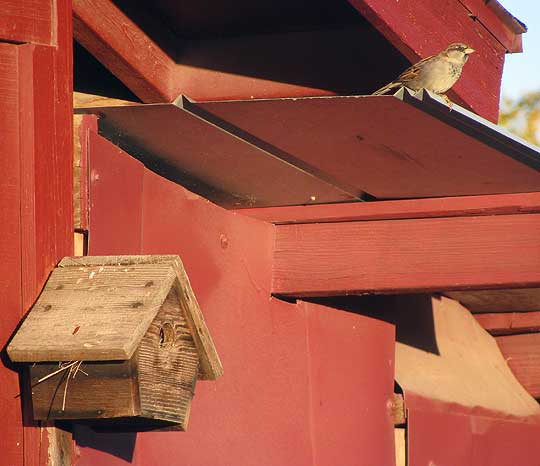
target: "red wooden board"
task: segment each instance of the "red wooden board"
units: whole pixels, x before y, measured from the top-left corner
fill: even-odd
[[[306,303],[297,305],[270,298],[270,288],[273,233],[272,226],[222,209],[145,169],[142,194],[142,252],[146,254],[174,253],[181,256],[225,368],[225,375],[215,382],[198,382],[188,430],[184,433],[139,433],[132,453],[133,441],[126,441],[125,435],[80,433],[78,440],[81,449],[80,466],[99,464],[106,466],[119,465],[132,455],[131,464],[141,466],[163,463],[164,451],[171,464],[210,465],[235,464],[322,466],[332,458],[349,465],[392,464],[393,447],[392,426],[386,407],[393,388],[393,325],[360,316]],[[141,234],[135,212],[141,208],[137,195],[121,196],[123,203],[111,203],[111,198],[118,195],[119,184],[139,184],[139,171],[125,170],[127,155],[119,152],[115,156],[108,151],[104,156],[108,162],[109,181],[101,186],[102,192],[91,200],[93,211],[107,211],[109,216],[95,217],[90,227],[90,237],[101,238],[100,254],[116,253],[119,242],[136,243]],[[110,221],[110,216],[122,215],[122,210],[130,213],[123,228]],[[113,457],[106,452],[113,438],[118,453]],[[107,250],[107,238],[114,253]]]
[[[502,312],[475,314],[474,315],[477,321],[488,331],[494,335],[500,335],[535,331],[536,332],[540,331],[540,312],[537,311],[533,312]]]
[[[454,108],[451,115],[448,109],[426,95],[422,102],[406,94],[403,101],[393,96],[379,97],[341,97],[195,103],[186,103],[186,107],[212,123],[221,126],[241,138],[256,145],[266,144],[289,156],[295,164],[303,163],[317,173],[323,173],[337,185],[366,192],[378,198],[413,198],[540,191],[540,172],[536,169],[540,156],[533,148],[525,146],[498,132],[502,144],[497,148],[480,140],[487,131],[494,138],[495,129]],[[530,166],[513,158],[507,150],[515,144],[529,154]],[[470,127],[477,125],[475,137],[455,127],[459,122]]]
[[[1,119],[2,170],[4,182],[0,184],[0,214],[2,218],[0,284],[3,307],[0,328],[0,348],[5,343],[40,292],[43,283],[57,261],[73,251],[71,128],[72,121],[71,56],[72,35],[71,28],[71,3],[67,0],[52,2],[19,1],[3,3],[0,15],[0,38],[25,43],[21,45],[0,43]],[[16,396],[20,391],[17,375],[5,360],[0,372],[3,423],[0,432],[0,449],[3,462],[15,466],[45,464],[47,453],[47,435],[27,417],[21,420],[21,398]],[[23,393],[24,414],[29,414],[29,394]],[[54,47],[32,44],[50,44]]]
[[[466,8],[459,2],[455,0],[421,1],[413,0],[401,0],[397,2],[389,2],[385,0],[349,0],[385,37],[413,63],[420,59],[439,52],[453,42],[465,42],[477,51],[468,62],[460,79],[451,92],[451,98],[457,97],[467,103],[474,112],[492,121],[498,121],[499,98],[505,49],[483,25],[473,19]]]
[[[174,100],[177,96],[173,84],[174,61],[128,17],[112,2],[108,0],[74,0],[73,4],[74,20],[74,32],[76,40],[87,49],[140,98],[146,102],[166,102]]]
[[[142,205],[143,179],[144,167],[141,162],[131,157],[95,132],[90,131],[88,136],[89,178],[89,220],[88,253],[92,255],[112,255],[121,254],[132,255],[141,253],[141,227]],[[107,225],[107,229],[93,226]]]
[[[533,333],[529,334],[512,335],[496,337],[497,342],[510,367],[519,381],[529,392],[534,398],[540,398],[540,333]]]
[[[0,15],[0,41],[9,41],[48,45],[56,45],[57,41],[56,20],[55,1],[11,0],[2,0]]]
[[[410,200],[347,203],[310,206],[291,206],[245,209],[240,209],[235,212],[276,224],[299,223],[318,223],[373,220],[382,220],[416,218],[427,218],[490,215],[501,215],[519,213],[540,213],[540,193],[515,194],[416,199]]]
[[[459,217],[290,225],[276,225],[276,236],[272,291],[277,294],[300,296],[318,296],[347,294],[357,292],[405,292],[524,287],[538,287],[540,283],[540,214],[535,214]]]
[[[19,122],[18,47],[14,45],[1,43],[0,48],[0,128],[0,145],[3,149],[3,154],[0,158],[0,169],[2,173],[0,184],[0,223],[2,230],[0,237],[0,294],[2,298],[2,307],[0,316],[0,348],[4,348],[21,317],[22,299],[21,286],[21,226],[20,212],[21,192],[19,147]],[[2,360],[0,367],[0,403],[3,421],[0,430],[0,448],[5,464],[19,466],[23,465],[23,432],[20,403],[15,397],[19,393],[18,374]]]

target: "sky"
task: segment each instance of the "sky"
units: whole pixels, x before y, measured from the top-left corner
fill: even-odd
[[[506,55],[502,85],[502,96],[516,98],[528,91],[540,90],[540,0],[498,0],[512,14],[527,25],[528,29],[527,33],[523,34],[523,53],[511,54]]]

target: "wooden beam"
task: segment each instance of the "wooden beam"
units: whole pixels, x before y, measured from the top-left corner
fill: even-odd
[[[460,2],[454,1],[435,2],[411,0],[402,0],[395,2],[390,6],[386,0],[350,0],[351,4],[371,22],[391,43],[413,63],[420,59],[439,52],[457,40],[467,43],[477,51],[466,66],[460,80],[449,93],[450,97],[458,103],[469,107],[476,113],[494,122],[498,120],[499,97],[505,49],[483,24],[473,19],[466,8]]]
[[[480,23],[487,29],[508,52],[515,53],[522,52],[522,34],[527,31],[525,26],[508,12],[504,8],[498,1],[472,0],[458,0],[467,10],[471,19]]]
[[[540,193],[526,193],[524,194],[509,194],[420,199],[391,201],[363,202],[336,204],[239,209],[235,212],[275,224],[336,222],[417,218],[428,218],[487,215],[504,215],[516,213],[540,213]]]
[[[173,84],[175,65],[174,61],[127,16],[111,0],[73,0],[73,22],[75,39],[82,45],[125,84],[135,94],[145,102],[170,102],[177,97]]]
[[[73,92],[73,108],[80,108],[103,107],[121,106],[140,105],[139,102],[128,101],[120,99],[116,99],[99,95],[92,94],[80,92]]]
[[[479,314],[474,314],[474,316],[479,323],[488,331],[493,335],[503,335],[527,332],[536,332],[540,331],[540,312],[534,312],[487,313]]]
[[[88,186],[89,182],[88,157],[90,132],[97,133],[97,117],[94,115],[73,115],[73,123],[74,127],[73,136],[73,226],[75,230],[88,230],[88,204],[89,190]]]
[[[522,311],[535,311],[540,310],[540,288],[527,288],[525,289],[509,289],[487,290],[461,291],[447,292],[446,295],[454,299],[459,301],[472,312],[499,312]]]
[[[404,394],[394,393],[392,399],[390,407],[391,416],[393,420],[394,426],[405,425],[407,417],[406,407],[403,395]]]
[[[325,296],[364,293],[433,292],[452,290],[540,287],[540,214],[507,215],[437,218],[289,225],[276,225],[272,292],[277,295],[300,296]]]
[[[497,342],[505,359],[518,380],[534,398],[540,398],[540,333],[530,333],[532,334],[513,335],[496,337]]]
[[[1,4],[0,23],[0,41],[37,44],[42,45],[56,45],[57,42],[55,1],[2,0]]]

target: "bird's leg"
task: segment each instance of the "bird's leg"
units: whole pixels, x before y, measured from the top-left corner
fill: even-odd
[[[448,97],[446,94],[440,94],[440,95],[445,101],[450,111],[452,110],[453,103]]]

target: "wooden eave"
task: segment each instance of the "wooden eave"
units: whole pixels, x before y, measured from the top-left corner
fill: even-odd
[[[286,51],[299,41],[275,33],[282,33],[291,18],[304,18],[304,28],[332,27],[332,21],[349,20],[346,14],[330,20],[326,27],[312,11],[321,10],[322,0],[316,0],[309,10],[303,2],[282,2],[284,14],[274,2],[264,2],[254,11],[251,1],[237,0],[228,6],[226,15],[220,14],[220,5],[204,2],[207,12],[203,16],[195,2],[177,2],[157,1],[153,6],[129,5],[129,9],[121,9],[110,0],[74,0],[74,37],[99,60],[144,102],[171,102],[181,93],[199,101],[210,100],[314,96],[344,94],[338,88],[311,81],[308,76],[332,73],[342,76],[364,76],[365,67],[358,67],[343,50],[356,55],[353,45],[362,41],[362,37],[346,33],[336,38],[322,38],[318,48],[323,50],[322,56],[314,60],[310,51],[309,65],[292,76],[284,72],[296,66],[298,54],[306,53],[306,49],[298,48],[286,59]],[[478,53],[451,94],[458,103],[466,104],[477,113],[496,122],[504,53],[521,51],[521,35],[526,28],[495,1],[457,0],[440,5],[427,1],[399,1],[388,8],[387,2],[379,0],[350,0],[350,4],[361,14],[361,22],[369,23],[411,62],[442,50],[450,43],[459,40],[469,43]],[[257,53],[274,62],[279,73],[270,72],[261,62],[250,62]],[[233,41],[228,36],[251,34],[249,40]],[[198,39],[197,30],[207,40],[201,45],[189,39]],[[235,56],[233,67],[223,56]],[[331,40],[332,49],[323,49]],[[273,32],[270,40],[265,38],[268,32]],[[144,27],[139,24],[142,16]],[[403,18],[415,18],[407,22]]]

